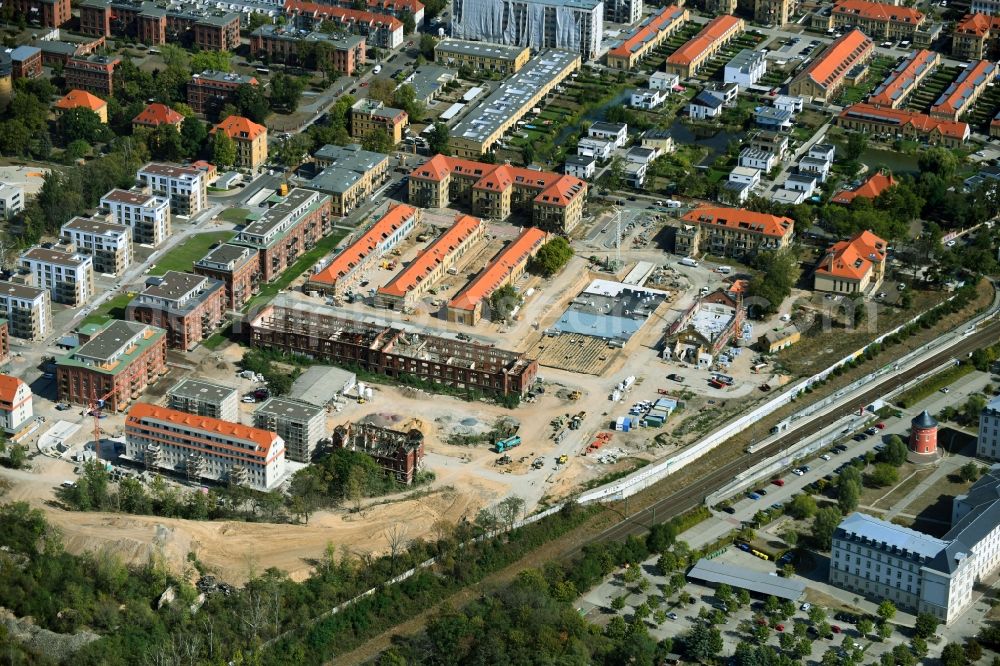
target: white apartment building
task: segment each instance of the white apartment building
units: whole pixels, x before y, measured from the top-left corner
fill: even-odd
[[[604,161],[610,159],[613,153],[614,145],[611,141],[594,138],[586,137],[579,140],[577,146],[577,155],[592,157],[600,161]]]
[[[981,13],[991,15],[1000,14],[1000,0],[973,0],[968,13],[974,14]]]
[[[633,24],[637,22],[642,18],[643,0],[606,0],[604,3],[604,20],[611,23]]]
[[[94,257],[94,269],[97,273],[120,275],[130,266],[133,260],[131,227],[89,218],[74,217],[61,227],[61,234],[64,239],[72,243],[75,251]]]
[[[650,75],[649,84],[649,88],[653,90],[672,90],[680,84],[680,76],[676,73],[661,71],[657,71]]]
[[[743,49],[724,67],[724,83],[734,83],[744,88],[754,85],[766,74],[767,68],[766,51],[761,50],[757,51],[747,49]]]
[[[561,49],[579,53],[584,61],[596,58],[601,51],[605,9],[602,0],[451,0],[451,38],[529,47],[534,51],[552,48]]]
[[[70,253],[53,249],[33,248],[21,255],[19,263],[22,269],[33,275],[34,285],[50,292],[52,301],[76,307],[82,306],[94,296],[94,262],[92,257],[81,253]]]
[[[612,142],[613,146],[617,148],[624,147],[628,139],[628,128],[627,124],[621,123],[612,123],[599,121],[593,123],[588,129],[588,137],[606,140]]]
[[[165,197],[169,200],[171,212],[175,215],[192,216],[207,207],[207,182],[205,173],[198,168],[158,163],[149,163],[137,172],[137,178],[143,188],[148,188],[152,194]]]
[[[0,374],[0,427],[7,435],[14,435],[20,432],[33,418],[33,395],[31,390],[25,382],[18,378],[4,374]]]
[[[0,218],[8,219],[24,209],[24,191],[21,186],[5,183],[0,183]]]
[[[225,421],[238,422],[239,418],[239,402],[238,391],[234,388],[191,378],[186,378],[181,380],[167,391],[167,406],[173,409],[201,416],[207,416]]]
[[[139,402],[131,407],[126,418],[125,428],[127,457],[145,464],[149,468],[167,469],[186,475],[192,479],[207,479],[215,481],[229,481],[263,491],[271,490],[281,483],[285,475],[285,449],[283,439],[275,433],[215,418],[197,415],[156,405]]]
[[[771,152],[750,147],[742,149],[739,158],[739,166],[758,169],[766,173],[771,171],[777,162],[776,156]]]
[[[109,212],[109,217],[114,223],[130,227],[132,231],[132,235],[134,243],[156,246],[165,241],[169,235],[171,227],[170,216],[170,201],[164,197],[127,190],[115,189],[104,195],[101,200],[101,207]]]
[[[988,404],[981,413],[977,445],[977,456],[1000,460],[1000,397],[994,397]]]
[[[874,600],[888,599],[909,612],[929,612],[945,623],[953,622],[973,601],[973,586],[993,574],[1000,566],[1000,465],[994,465],[967,493],[953,498],[951,529],[939,539],[863,514],[855,513],[845,518],[833,535],[829,583],[864,595]]]
[[[7,319],[10,336],[34,341],[43,340],[52,333],[52,316],[50,291],[20,284],[0,281],[0,317]]]
[[[593,156],[573,155],[568,155],[565,160],[564,172],[568,175],[587,180],[593,177],[596,171],[596,160]]]
[[[325,408],[318,407],[301,401],[282,398],[270,398],[254,412],[254,423],[256,427],[275,432],[284,440],[288,458],[300,462],[311,462],[313,453],[320,441],[328,436]]]

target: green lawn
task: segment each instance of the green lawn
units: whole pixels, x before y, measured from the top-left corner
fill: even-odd
[[[128,292],[114,297],[108,300],[100,307],[89,315],[81,322],[81,326],[88,324],[103,324],[114,319],[126,320],[126,315],[125,310],[129,303],[136,294],[133,292]]]
[[[259,294],[242,308],[244,312],[271,299],[280,291],[286,288],[299,276],[311,267],[321,258],[333,250],[342,238],[346,235],[346,231],[338,229],[323,238],[310,250],[305,253],[290,267],[283,273],[279,279],[264,286]]]
[[[213,244],[220,241],[225,242],[235,236],[235,232],[229,231],[219,231],[197,234],[192,236],[157,260],[154,268],[150,271],[150,275],[162,275],[169,271],[191,271],[194,262],[202,258],[208,251]]]
[[[238,224],[244,223],[249,210],[248,209],[238,208],[226,208],[218,217],[219,219]]]

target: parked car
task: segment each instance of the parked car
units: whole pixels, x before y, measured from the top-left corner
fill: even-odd
[[[831,631],[836,634],[838,634],[842,633],[842,631],[840,627],[836,625],[832,625],[831,627]]]
[[[809,611],[812,607],[810,603],[806,602],[807,603],[803,603],[800,607],[800,610],[805,611]]]
[[[731,515],[736,513],[736,512],[735,508],[731,506],[727,506],[722,509],[722,511],[726,513]]]
[[[824,454],[820,456],[820,458],[827,461],[831,460],[831,456],[828,454]]]
[[[761,497],[758,493],[754,492],[752,492],[747,494],[747,497],[752,500],[759,500]]]
[[[771,483],[776,486],[781,487],[785,485],[785,481],[783,479],[777,478],[771,480]]]
[[[678,616],[675,612],[671,612],[667,614],[667,618],[673,620],[678,620]]]

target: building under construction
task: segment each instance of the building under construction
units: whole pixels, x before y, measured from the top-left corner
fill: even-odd
[[[396,379],[409,377],[466,390],[501,396],[522,395],[531,387],[538,370],[538,362],[521,354],[485,345],[428,335],[410,327],[339,317],[330,308],[293,301],[279,301],[264,308],[248,322],[251,346],[304,355],[326,363],[350,367]]]
[[[424,436],[420,430],[412,429],[407,432],[395,431],[368,423],[360,423],[337,426],[332,437],[332,446],[365,453],[372,457],[387,474],[392,474],[400,483],[411,484],[417,471],[422,468],[424,456]]]

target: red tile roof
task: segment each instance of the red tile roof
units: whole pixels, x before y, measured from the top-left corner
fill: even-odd
[[[871,95],[868,100],[869,104],[890,106],[897,104],[916,87],[918,78],[923,76],[940,61],[940,56],[935,52],[928,50],[922,49],[913,52],[906,60],[894,69]]]
[[[745,209],[705,205],[691,211],[681,218],[685,222],[710,226],[720,226],[761,235],[782,238],[794,225],[792,218],[776,216],[752,211]]]
[[[830,247],[815,271],[819,275],[841,279],[862,280],[871,270],[875,263],[884,261],[887,243],[869,231],[863,231],[850,240],[839,242]]]
[[[718,40],[722,39],[733,30],[742,25],[742,19],[729,15],[721,15],[711,21],[690,40],[667,58],[666,64],[688,65]]]
[[[485,298],[498,289],[508,276],[525,262],[547,238],[547,234],[534,226],[525,230],[512,242],[506,246],[480,274],[457,294],[449,304],[449,308],[461,310],[472,310]]]
[[[391,208],[378,220],[362,234],[335,256],[328,266],[311,277],[309,281],[324,284],[334,284],[352,270],[372,252],[376,249],[378,245],[403,225],[406,220],[416,214],[416,208],[403,204],[397,204]]]
[[[913,127],[917,132],[926,133],[937,132],[943,136],[965,141],[970,133],[968,124],[964,122],[935,118],[928,115],[901,109],[878,107],[868,104],[860,103],[846,108],[841,112],[839,117],[843,119],[857,119],[877,122],[894,127]]]
[[[86,91],[75,89],[72,90],[55,103],[55,108],[65,110],[77,108],[87,108],[95,112],[107,106],[107,102],[100,98]]]
[[[629,34],[621,44],[608,52],[609,56],[628,58],[660,32],[671,27],[679,17],[684,15],[684,10],[678,6],[672,5],[660,9]]]
[[[177,125],[183,122],[184,118],[180,113],[161,103],[151,103],[131,121],[132,123],[151,127],[157,127],[164,124]]]
[[[213,128],[211,134],[221,129],[231,138],[235,140],[242,139],[253,140],[266,133],[266,127],[258,124],[242,116],[231,115]]]
[[[851,17],[858,17],[873,21],[903,23],[915,25],[919,25],[924,20],[924,14],[912,8],[885,3],[873,2],[866,0],[841,0],[834,5],[833,14]]]
[[[0,407],[10,408],[14,406],[17,399],[17,393],[20,388],[27,385],[21,379],[5,374],[0,374]]]
[[[317,18],[325,17],[350,23],[376,25],[386,25],[392,32],[403,28],[402,22],[392,16],[365,11],[341,8],[319,3],[302,0],[285,0],[284,9],[286,14],[298,13],[312,15]]]
[[[980,38],[986,37],[992,30],[1000,29],[1000,16],[994,16],[978,13],[976,14],[966,15],[955,27],[955,34],[959,34],[967,36],[974,36]]]
[[[896,184],[896,182],[891,173],[880,171],[870,174],[866,180],[854,190],[843,190],[837,193],[831,200],[835,204],[847,205],[853,202],[856,197],[863,197],[872,200],[876,198],[883,192]]]
[[[863,61],[874,49],[874,43],[859,30],[855,29],[832,42],[830,46],[804,70],[795,78],[809,77],[819,86],[825,90],[833,88],[849,73],[856,63]]]
[[[439,153],[414,169],[410,175],[411,179],[441,182],[450,174],[479,178],[472,188],[479,190],[502,191],[513,185],[535,189],[541,192],[533,199],[537,203],[566,206],[578,196],[586,191],[586,183],[577,177],[507,165],[497,165],[444,156]]]
[[[451,227],[450,227],[422,251],[386,285],[378,289],[378,294],[401,297],[414,288],[430,274],[433,269],[444,262],[448,255],[484,224],[482,220],[472,216],[459,214]]]
[[[126,418],[126,427],[131,426],[148,428],[156,425],[142,423],[147,419],[162,421],[182,428],[207,432],[254,443],[260,448],[256,452],[237,447],[232,447],[217,441],[212,441],[211,445],[215,447],[231,448],[246,454],[266,459],[270,458],[270,450],[279,438],[276,433],[210,417],[196,415],[156,405],[139,402],[131,407]],[[173,433],[174,438],[178,435]]]
[[[935,116],[949,116],[954,118],[965,111],[970,106],[976,89],[984,87],[997,78],[997,68],[996,64],[987,60],[982,60],[966,67],[956,79],[947,88],[930,108],[930,115]]]

